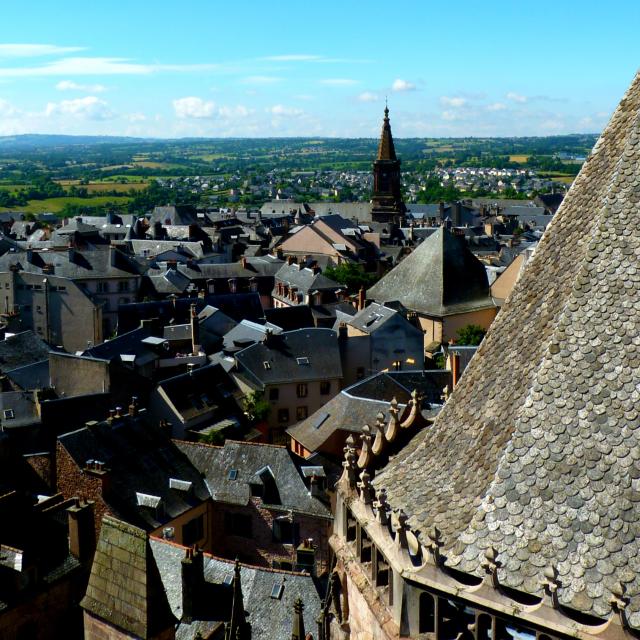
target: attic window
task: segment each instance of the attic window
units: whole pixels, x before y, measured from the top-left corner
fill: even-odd
[[[273,599],[277,599],[279,600],[282,596],[282,595],[284,588],[284,584],[282,583],[274,583],[274,584],[271,591],[270,597]]]
[[[270,362],[266,361],[264,361],[263,364],[265,370],[270,370],[271,368],[271,366]]]
[[[181,480],[170,477],[169,484],[170,489],[186,492],[190,491],[192,487],[192,482],[188,481]]]
[[[228,479],[234,481],[237,479],[238,474],[238,470],[236,469],[230,469],[229,473],[228,474]]]
[[[3,411],[3,416],[5,420],[11,419],[15,419],[15,415],[14,410],[10,409],[6,409],[4,410]]]
[[[154,509],[158,509],[161,505],[162,500],[159,496],[155,496],[138,492],[136,492],[136,498],[138,507],[146,507]]]
[[[309,358],[305,356],[306,357],[297,357],[296,360],[298,365],[309,365],[310,363]]]
[[[233,579],[234,579],[232,575],[226,575],[224,578],[223,583],[228,586],[231,586],[233,583]]]

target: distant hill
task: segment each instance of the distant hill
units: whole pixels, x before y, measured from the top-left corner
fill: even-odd
[[[0,149],[4,150],[11,149],[18,149],[22,150],[42,148],[48,148],[72,146],[83,146],[101,144],[126,144],[146,142],[149,140],[143,138],[108,136],[87,136],[65,135],[37,134],[22,134],[24,135],[6,136],[0,136]]]

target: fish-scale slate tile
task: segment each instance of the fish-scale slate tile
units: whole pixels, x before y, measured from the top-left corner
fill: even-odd
[[[478,575],[485,550],[493,546],[501,556],[500,578],[506,585],[540,595],[544,568],[555,565],[562,586],[558,593],[562,604],[600,617],[610,614],[611,588],[622,581],[631,600],[627,610],[631,625],[640,627],[640,429],[638,373],[640,358],[640,86],[640,73],[634,80],[541,241],[539,247],[452,396],[431,429],[425,430],[378,475],[374,484],[387,489],[390,504],[409,513],[411,526],[424,531],[435,524],[442,531],[448,564]]]

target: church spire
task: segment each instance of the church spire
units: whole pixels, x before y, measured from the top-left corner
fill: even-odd
[[[244,608],[241,581],[241,577],[240,562],[236,560],[234,571],[233,588],[233,596],[231,618],[229,622],[225,624],[225,640],[250,640],[251,636],[251,626],[246,620],[246,613]]]
[[[388,160],[393,161],[397,160],[390,126],[388,105],[385,103],[384,117],[378,150],[377,160]]]
[[[291,640],[305,640],[305,631],[303,613],[304,605],[301,599],[297,598],[294,603],[294,611],[293,626]]]

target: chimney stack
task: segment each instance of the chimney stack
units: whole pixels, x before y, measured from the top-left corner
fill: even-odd
[[[358,294],[358,301],[357,303],[358,307],[358,311],[363,310],[365,306],[365,290],[363,286],[361,286],[359,291]]]
[[[78,560],[82,563],[90,562],[95,550],[94,501],[77,500],[75,505],[68,508],[69,552]]]
[[[200,340],[200,331],[199,320],[198,316],[196,312],[196,305],[192,304],[190,308],[191,311],[190,316],[191,329],[192,347],[192,355],[198,355],[201,349]]]
[[[246,256],[242,256],[241,259],[241,265],[243,269],[247,269],[247,264],[248,264]]]
[[[181,562],[182,592],[182,621],[189,624],[198,614],[199,605],[202,594],[204,582],[203,553],[194,546],[186,549],[185,555]]]
[[[128,409],[129,413],[129,415],[133,417],[137,415],[138,415],[138,398],[134,395],[131,400],[131,402]]]
[[[460,355],[455,352],[451,352],[451,362],[452,382],[452,386],[454,390],[458,383],[461,374],[460,371]]]

